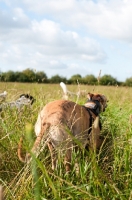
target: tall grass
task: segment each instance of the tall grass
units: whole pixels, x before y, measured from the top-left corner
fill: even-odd
[[[62,98],[62,92],[59,85],[7,83],[0,83],[0,92],[6,91],[8,92],[7,101],[15,100],[21,93],[29,93],[35,97],[36,101],[32,106],[23,108],[21,112],[19,112],[15,109],[11,110],[9,108],[1,113],[0,114],[0,184],[4,186],[6,199],[11,200],[52,200],[50,199],[61,200],[73,199],[78,200],[118,200],[132,199],[132,126],[129,122],[129,115],[132,114],[132,88],[118,87],[87,86],[80,85],[79,88],[88,92],[95,92],[104,93],[109,100],[108,107],[105,112],[101,114],[102,126],[102,130],[101,134],[106,138],[100,151],[96,154],[90,151],[74,152],[72,156],[71,171],[69,174],[65,174],[63,163],[60,156],[58,168],[53,172],[51,168],[51,164],[50,155],[47,146],[38,158],[32,157],[32,162],[29,164],[24,164],[19,161],[17,155],[17,146],[21,136],[25,137],[23,149],[29,152],[35,137],[33,128],[36,121],[38,113],[45,104],[53,100]],[[68,89],[75,92],[78,92],[78,86],[69,85]],[[79,166],[79,174],[76,174],[74,165],[77,159],[78,160]],[[78,99],[78,103],[81,104],[85,103],[87,97],[83,96]],[[70,97],[70,100],[77,101],[76,97]]]

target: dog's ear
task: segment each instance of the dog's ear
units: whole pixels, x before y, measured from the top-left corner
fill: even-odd
[[[32,105],[36,100],[33,96],[30,96],[31,104]]]
[[[89,94],[87,96],[88,100],[97,100],[101,102],[101,98],[102,99],[100,94],[87,93]]]
[[[97,94],[88,93],[90,101],[91,100],[98,100],[100,102],[104,102],[105,101],[103,96],[105,95]]]
[[[26,98],[30,98],[30,95],[26,94],[25,96]]]
[[[30,97],[29,94],[22,94],[21,93],[20,98],[22,97],[29,98]]]
[[[92,93],[88,93],[87,96],[88,100],[92,100],[93,94]]]

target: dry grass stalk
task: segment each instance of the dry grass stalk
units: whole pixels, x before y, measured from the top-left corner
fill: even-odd
[[[98,84],[99,84],[101,76],[101,69],[99,72],[98,78],[97,76]]]
[[[0,200],[4,200],[4,193],[3,188],[0,184]]]

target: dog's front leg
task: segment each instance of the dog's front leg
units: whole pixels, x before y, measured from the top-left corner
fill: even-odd
[[[72,151],[71,147],[67,149],[65,154],[64,163],[66,171],[67,174],[70,170],[71,168],[71,157]]]
[[[54,148],[51,142],[47,142],[49,143],[47,144],[51,155],[52,169],[54,171],[56,167],[56,163],[57,157],[56,159],[57,154],[56,156],[57,153],[56,153]]]
[[[95,151],[99,148],[100,148],[101,144],[102,144],[100,140],[100,132],[99,121],[99,117],[97,116],[92,126],[92,130],[90,134],[90,139],[89,137],[90,141],[90,148]]]

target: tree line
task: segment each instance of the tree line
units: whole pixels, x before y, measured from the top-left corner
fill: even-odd
[[[5,82],[29,82],[48,83],[58,83],[63,82],[69,84],[77,84],[77,82],[81,84],[95,85],[99,84],[100,85],[117,85],[128,86],[132,86],[132,77],[126,79],[125,82],[120,82],[115,78],[110,75],[107,75],[107,74],[100,77],[95,77],[95,76],[91,74],[84,77],[83,78],[80,74],[76,74],[72,76],[68,79],[64,77],[57,74],[53,76],[50,78],[48,78],[45,72],[41,71],[36,71],[28,68],[20,72],[17,71],[15,72],[11,70],[10,70],[6,72],[0,72],[0,81]]]

